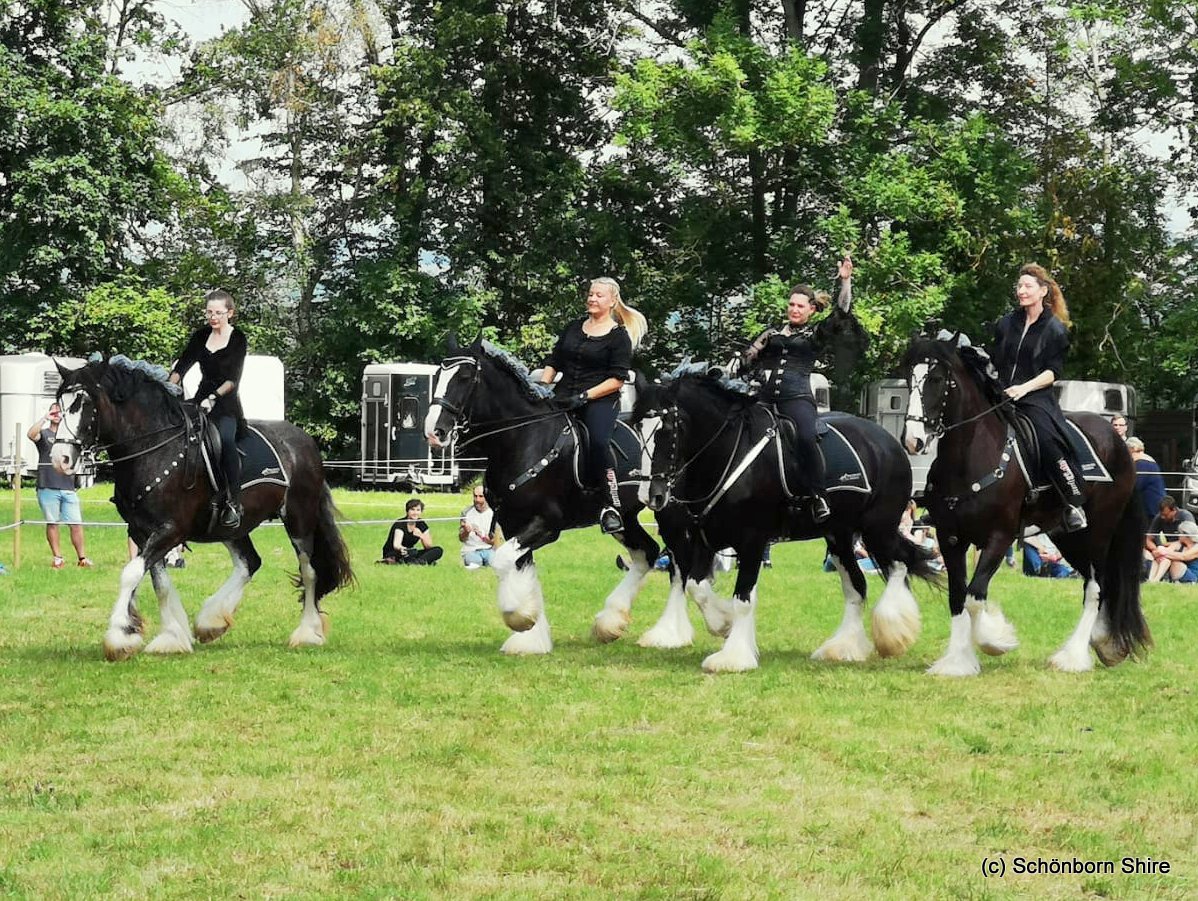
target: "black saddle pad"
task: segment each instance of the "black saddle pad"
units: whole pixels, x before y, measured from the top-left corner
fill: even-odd
[[[238,442],[238,450],[241,455],[241,485],[242,489],[261,484],[273,484],[285,487],[289,486],[289,480],[283,468],[278,452],[268,439],[256,427],[247,424],[245,437]],[[223,481],[217,478],[218,464],[214,463],[212,451],[206,442],[202,447],[203,457],[210,484],[214,490],[219,490]]]
[[[629,481],[633,471],[639,469],[642,450],[638,433],[623,419],[617,419],[610,445],[615,460],[617,481],[622,482]],[[573,465],[576,483],[580,486],[584,484],[582,478],[589,435],[585,425],[580,419],[574,418],[577,437],[573,455]]]
[[[826,413],[819,416],[816,429],[818,440],[817,446],[825,462],[825,490],[829,492],[838,491],[871,493],[872,487],[860,456],[845,435],[837,426],[837,421],[850,418],[846,413]],[[779,417],[784,443],[788,451],[785,456],[789,461],[797,459],[795,452],[796,431],[792,421],[784,417]],[[788,483],[794,483],[788,478]]]
[[[1042,469],[1039,464],[1040,448],[1033,429],[1026,418],[1016,413],[1018,429],[1013,425],[1008,425],[1008,441],[1014,438],[1015,456],[1027,484],[1037,490],[1050,487],[1048,481],[1041,475]],[[1066,431],[1074,457],[1080,466],[1085,482],[1112,482],[1113,478],[1088,438],[1076,423],[1066,416]]]

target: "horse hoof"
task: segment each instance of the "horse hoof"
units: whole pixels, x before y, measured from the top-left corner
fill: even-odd
[[[325,638],[321,629],[314,629],[301,625],[291,635],[289,641],[289,648],[294,649],[304,647],[316,647],[323,646],[325,642]]]
[[[192,653],[192,648],[189,641],[167,633],[159,633],[145,648],[145,653],[163,655]]]
[[[224,635],[233,625],[233,619],[231,615],[227,614],[222,616],[218,625],[201,626],[198,620],[195,627],[195,635],[198,641],[202,643],[209,643],[218,639]]]
[[[536,623],[536,618],[528,615],[519,611],[503,612],[503,619],[506,626],[513,632],[525,632],[532,628]]]
[[[143,643],[140,633],[135,633],[128,635],[121,633],[119,637],[110,638],[106,636],[103,645],[105,659],[111,662],[118,662],[126,660],[134,656],[141,650]]]
[[[592,634],[595,640],[601,643],[610,643],[620,639],[625,635],[631,619],[629,611],[603,611],[597,615],[592,628]]]

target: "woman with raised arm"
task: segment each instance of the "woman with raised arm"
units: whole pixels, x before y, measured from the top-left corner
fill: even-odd
[[[785,323],[767,329],[757,336],[741,358],[741,374],[755,373],[763,382],[761,399],[795,424],[799,474],[806,477],[805,494],[796,491],[788,500],[793,510],[801,508],[806,497],[810,498],[812,518],[817,524],[827,520],[831,513],[826,494],[823,458],[817,447],[817,404],[811,388],[810,376],[817,360],[829,350],[835,317],[852,317],[851,283],[853,268],[851,259],[847,253],[837,267],[841,283],[836,308],[832,315],[813,323],[810,318],[828,306],[828,296],[804,284],[795,285],[790,292]]]
[[[572,321],[561,334],[544,366],[541,378],[545,384],[551,384],[559,372],[562,377],[554,393],[570,409],[579,409],[588,431],[586,491],[597,492],[606,486],[608,501],[600,513],[600,528],[607,534],[623,531],[614,458],[609,447],[619,409],[619,391],[627,378],[633,350],[645,336],[647,325],[644,316],[623,302],[618,282],[611,278],[598,278],[591,283],[586,300],[586,316]]]
[[[217,427],[221,440],[221,467],[227,490],[226,504],[220,518],[221,526],[232,529],[241,524],[240,491],[241,465],[236,443],[238,433],[244,430],[244,418],[238,391],[248,347],[244,333],[232,326],[236,313],[234,298],[222,289],[206,294],[204,315],[207,325],[194,332],[168,377],[172,383],[179,384],[188,370],[197,363],[200,367],[201,380],[194,398]]]
[[[1065,504],[1063,523],[1066,532],[1086,528],[1081,470],[1074,457],[1066,430],[1067,424],[1052,388],[1054,382],[1062,377],[1064,361],[1070,345],[1068,330],[1071,324],[1068,308],[1059,286],[1044,268],[1036,264],[1025,264],[1014,287],[1018,307],[1000,319],[995,328],[995,339],[990,352],[1005,394],[1013,400],[1016,408],[1030,420],[1039,440],[1042,473],[1056,486]]]

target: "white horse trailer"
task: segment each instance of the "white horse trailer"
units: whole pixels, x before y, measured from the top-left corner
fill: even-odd
[[[876,422],[902,443],[910,391],[906,379],[889,378],[870,383],[863,389],[860,406],[862,416]],[[908,455],[912,470],[913,496],[922,496],[927,480],[928,472],[935,458],[938,439],[934,437],[929,440],[929,446],[926,454]]]
[[[275,356],[250,354],[246,357],[240,382],[238,386],[238,393],[245,417],[251,419],[278,421],[285,419],[285,373],[282,361]],[[198,365],[194,365],[183,376],[184,397],[193,398],[200,382],[200,370]]]
[[[439,369],[438,365],[417,363],[380,363],[367,365],[363,373],[361,416],[361,459],[359,477],[362,482],[377,485],[443,486],[457,491],[461,477],[453,442],[447,448],[431,448],[426,441],[423,428],[435,385],[435,376]]]
[[[18,441],[20,446],[22,476],[36,477],[38,458],[36,447],[26,434],[29,428],[45,414],[54,400],[61,381],[54,359],[44,354],[35,352],[26,354],[0,356],[0,470],[7,481],[11,481],[16,474],[15,455]],[[77,481],[83,488],[94,480],[94,467],[85,466],[79,472]],[[56,360],[66,368],[78,368],[86,362],[78,358],[62,357]]]
[[[1063,411],[1070,412],[1091,412],[1100,414],[1109,420],[1116,415],[1123,415],[1127,421],[1129,435],[1135,435],[1136,393],[1133,387],[1125,384],[1078,380],[1062,380],[1055,383],[1052,388]]]

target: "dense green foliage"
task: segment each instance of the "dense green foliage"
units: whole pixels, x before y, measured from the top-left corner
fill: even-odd
[[[859,313],[873,340],[847,385],[886,374],[910,333],[934,320],[977,334],[1007,307],[1017,265],[1037,259],[1058,273],[1077,324],[1069,375],[1133,382],[1149,405],[1184,406],[1198,389],[1194,233],[1166,226],[1197,185],[1194,24],[1171,3],[1069,2],[1047,7],[1024,0],[818,2],[727,0],[509,2],[400,0],[247,0],[248,18],[209,41],[190,47],[146,0],[0,0],[0,349],[117,350],[166,356],[203,290],[219,284],[235,292],[255,350],[285,357],[291,416],[333,445],[353,443],[361,368],[368,361],[436,359],[446,333],[489,334],[535,364],[594,276],[612,273],[653,325],[643,364],[661,366],[686,354],[722,360],[761,322],[777,316],[781,286],[800,280],[831,289],[839,253],[854,253]],[[150,86],[127,74],[146,55],[178,64],[175,83]],[[87,322],[111,301],[130,309],[105,328]],[[148,343],[122,330],[176,317]]]

